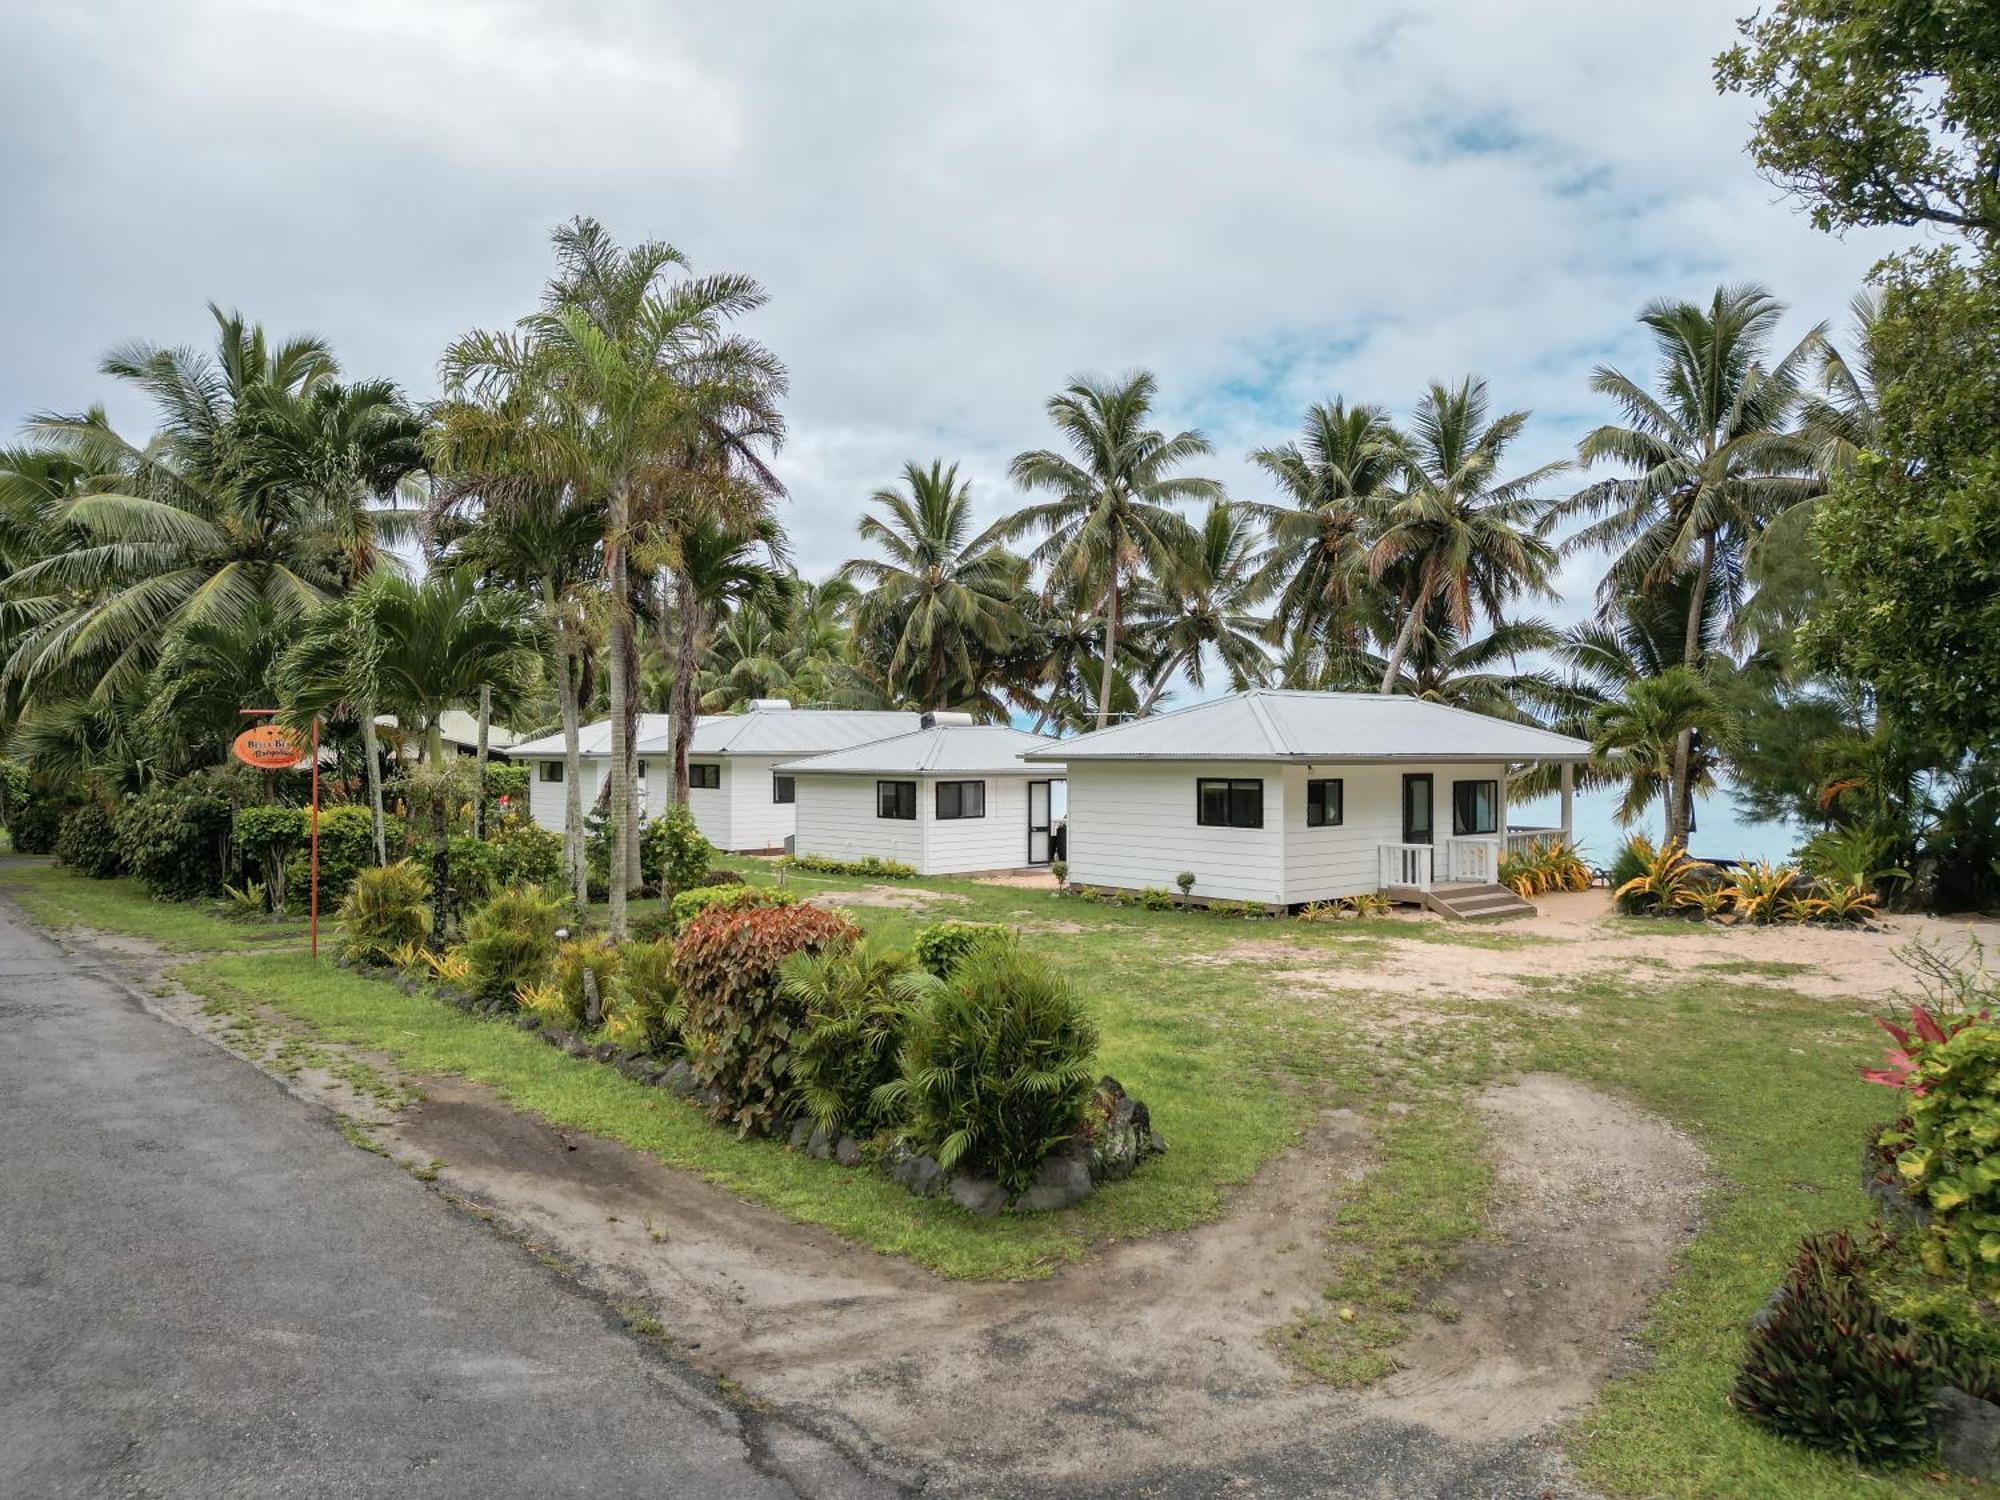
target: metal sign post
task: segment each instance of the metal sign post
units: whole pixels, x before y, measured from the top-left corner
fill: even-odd
[[[263,729],[248,729],[238,736],[233,748],[238,758],[247,764],[264,769],[285,769],[296,765],[299,747],[296,733],[271,726]],[[319,810],[320,788],[319,722],[316,715],[311,726],[309,755],[311,767],[309,908],[310,955],[317,960],[319,888]],[[239,711],[243,717],[271,717],[281,712],[273,708],[246,708]]]

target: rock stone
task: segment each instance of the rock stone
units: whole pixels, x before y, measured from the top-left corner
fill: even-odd
[[[841,1167],[850,1168],[857,1166],[861,1159],[861,1149],[859,1144],[853,1137],[843,1134],[836,1143],[833,1150],[833,1158]]]
[[[997,1216],[1009,1200],[1005,1190],[995,1181],[959,1175],[950,1179],[949,1190],[952,1197],[962,1208],[983,1217]]]
[[[832,1158],[834,1147],[834,1137],[822,1126],[815,1126],[810,1135],[805,1149],[808,1155],[820,1160],[828,1160]]]
[[[813,1130],[813,1122],[808,1118],[802,1118],[792,1124],[787,1143],[789,1149],[796,1151],[804,1147],[811,1137]]]
[[[542,1018],[533,1011],[522,1011],[515,1016],[514,1023],[517,1027],[526,1031],[536,1031],[542,1026]]]
[[[2000,1475],[2000,1406],[1974,1397],[1959,1388],[1947,1386],[1940,1391],[1935,1403],[1938,1434],[1944,1462],[1956,1472],[1984,1478]]]
[[[691,1065],[684,1060],[677,1060],[666,1068],[657,1081],[659,1085],[683,1096],[692,1092],[696,1086]]]

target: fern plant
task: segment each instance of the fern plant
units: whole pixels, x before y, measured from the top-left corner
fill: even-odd
[[[383,867],[364,869],[354,877],[336,917],[337,942],[344,957],[379,963],[389,962],[397,950],[407,944],[422,944],[432,933],[429,884],[423,871],[407,859]]]
[[[900,1051],[912,1012],[912,976],[918,971],[910,955],[871,936],[849,949],[794,955],[781,968],[780,994],[804,1010],[805,1034],[793,1054],[790,1076],[793,1098],[806,1115],[826,1131],[866,1137],[892,1121],[878,1106],[877,1091],[897,1076]]]
[[[875,1108],[881,1115],[905,1114],[910,1135],[945,1168],[993,1177],[1012,1194],[1027,1190],[1044,1158],[1076,1134],[1093,1087],[1097,1032],[1071,982],[1048,965],[1010,946],[977,949],[946,979],[920,975],[911,982],[918,1005],[901,1058],[900,1076],[876,1090]]]

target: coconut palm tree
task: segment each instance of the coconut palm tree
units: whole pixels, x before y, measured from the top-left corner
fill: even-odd
[[[1402,616],[1378,689],[1393,692],[1418,633],[1437,605],[1457,633],[1468,636],[1479,613],[1498,626],[1508,603],[1522,593],[1548,594],[1558,554],[1547,538],[1550,504],[1537,490],[1567,465],[1555,462],[1510,479],[1497,478],[1504,453],[1524,427],[1529,413],[1517,409],[1489,420],[1490,402],[1486,382],[1468,377],[1453,389],[1433,383],[1417,408],[1401,447],[1402,491],[1384,507],[1380,529],[1369,551],[1370,575],[1378,581],[1392,576]]]
[[[1179,671],[1198,689],[1206,685],[1206,666],[1211,659],[1224,671],[1233,691],[1269,681],[1272,663],[1263,643],[1271,622],[1256,611],[1277,582],[1269,570],[1254,566],[1262,539],[1261,530],[1249,509],[1220,500],[1212,503],[1199,527],[1177,546],[1171,566],[1139,588],[1134,597],[1133,617],[1140,622],[1154,659],[1139,714],[1152,711]]]
[[[1407,656],[1397,691],[1495,717],[1539,722],[1537,715],[1554,711],[1564,700],[1564,685],[1554,672],[1542,667],[1522,667],[1523,657],[1532,660],[1559,647],[1564,636],[1545,620],[1530,618],[1502,621],[1470,640],[1461,635],[1444,611],[1438,610]]]
[[[1655,592],[1684,575],[1691,580],[1680,662],[1693,669],[1703,663],[1702,627],[1711,590],[1720,592],[1726,612],[1733,615],[1742,602],[1746,555],[1760,532],[1776,517],[1817,491],[1812,442],[1788,427],[1801,399],[1809,363],[1824,344],[1824,326],[1816,327],[1767,369],[1764,360],[1785,307],[1762,286],[1719,286],[1707,305],[1662,299],[1648,304],[1639,319],[1652,335],[1658,358],[1655,394],[1612,367],[1598,367],[1591,386],[1622,409],[1626,424],[1599,426],[1579,443],[1578,458],[1585,467],[1611,463],[1633,472],[1592,486],[1567,501],[1558,514],[1596,518],[1568,539],[1570,550],[1609,549],[1613,555],[1599,597]],[[1679,806],[1669,826],[1684,828],[1691,813],[1692,779],[1679,773],[1673,783]],[[1679,747],[1682,761],[1692,752],[1691,734]]]
[[[1113,381],[1078,378],[1049,400],[1044,409],[1071,451],[1031,450],[1015,457],[1009,475],[1027,491],[1049,493],[1056,498],[1021,509],[989,530],[992,540],[1010,540],[1039,531],[1045,536],[1029,560],[1082,582],[1103,619],[1103,643],[1095,708],[1097,728],[1110,722],[1125,596],[1147,570],[1160,571],[1189,536],[1188,522],[1175,507],[1182,501],[1222,499],[1222,487],[1214,480],[1173,472],[1212,451],[1203,434],[1190,429],[1170,436],[1148,425],[1157,385],[1151,373],[1138,372]]]
[[[627,890],[638,859],[632,727],[638,711],[634,549],[658,529],[672,533],[692,515],[740,509],[749,490],[732,466],[779,431],[773,402],[783,386],[783,368],[755,343],[727,332],[729,321],[762,306],[764,290],[751,278],[732,275],[692,277],[682,253],[657,240],[622,249],[594,220],[577,219],[554,233],[559,267],[540,308],[509,334],[473,333],[451,345],[442,364],[448,396],[517,409],[516,471],[563,485],[602,516],[611,756],[612,861],[609,921],[614,936],[626,934]]]
[[[1665,843],[1685,843],[1690,828],[1679,788],[1690,784],[1703,791],[1712,787],[1720,750],[1728,741],[1733,727],[1711,687],[1696,669],[1676,663],[1658,677],[1640,678],[1629,684],[1623,697],[1600,710],[1593,725],[1593,751],[1626,785],[1617,813],[1620,823],[1633,823],[1655,797],[1662,799],[1665,815]],[[1684,747],[1690,740],[1697,745],[1692,753]]]
[[[760,516],[742,530],[727,527],[704,515],[698,516],[677,535],[673,544],[673,621],[677,647],[673,677],[675,694],[670,711],[673,746],[673,799],[685,803],[688,792],[688,758],[702,696],[703,661],[714,638],[718,622],[731,613],[784,611],[795,582],[786,570],[783,532],[770,516]]]
[[[875,544],[882,555],[849,559],[839,575],[862,589],[856,623],[863,635],[890,642],[884,681],[892,700],[931,709],[972,699],[982,687],[981,659],[1001,652],[1024,626],[1014,601],[1016,561],[985,536],[973,536],[970,483],[959,479],[957,467],[935,459],[927,469],[914,462],[905,464],[900,487],[879,488],[868,501],[883,513],[864,515],[856,527],[862,539]]]
[[[1373,589],[1367,557],[1401,467],[1402,444],[1386,412],[1377,407],[1336,401],[1310,407],[1299,439],[1283,445],[1254,451],[1249,457],[1280,487],[1282,502],[1250,507],[1269,529],[1270,539],[1258,565],[1280,585],[1271,615],[1274,640],[1294,643],[1300,635],[1336,633],[1350,651],[1364,646],[1363,596]]]

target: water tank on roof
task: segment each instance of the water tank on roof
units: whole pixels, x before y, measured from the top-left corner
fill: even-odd
[[[921,728],[928,729],[936,727],[971,726],[975,721],[973,715],[967,712],[934,710],[924,712],[920,719]]]
[[[760,698],[750,700],[748,708],[752,711],[781,711],[790,710],[793,706],[789,699],[775,698]]]

